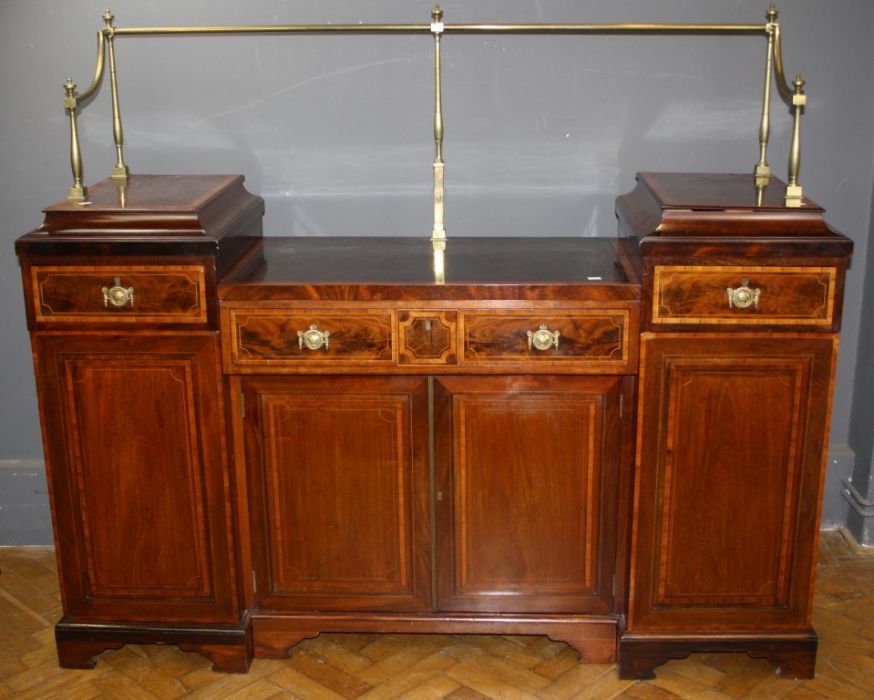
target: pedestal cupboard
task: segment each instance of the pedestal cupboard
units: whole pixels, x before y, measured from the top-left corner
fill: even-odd
[[[204,653],[219,670],[246,671],[252,656],[284,656],[302,639],[329,631],[545,634],[572,644],[586,661],[617,662],[623,677],[648,677],[661,662],[697,651],[738,650],[769,659],[790,675],[811,676],[817,648],[810,615],[831,394],[844,278],[851,242],[827,227],[815,203],[787,210],[779,181],[757,193],[751,176],[640,174],[638,188],[617,200],[618,238],[449,239],[445,283],[434,282],[430,243],[423,238],[262,238],[263,202],[245,191],[238,176],[134,176],[122,194],[109,180],[94,187],[88,207],[62,202],[47,209],[44,225],[17,241],[33,346],[64,609],[56,631],[61,666],[89,667],[100,652],[129,642],[174,644]]]

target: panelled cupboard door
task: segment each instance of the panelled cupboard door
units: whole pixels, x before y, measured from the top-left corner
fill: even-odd
[[[620,377],[509,376],[505,377],[443,377],[434,379],[436,467],[437,569],[438,609],[442,611],[523,612],[612,612],[616,546],[617,486],[620,459],[619,430]]]
[[[644,335],[642,362],[640,436],[637,463],[630,614],[628,628],[630,632],[807,629],[810,625],[810,611],[832,375],[836,338],[830,335],[709,335],[694,337]]]
[[[420,377],[328,377],[261,377],[243,379],[245,410],[244,428],[250,496],[257,607],[276,610],[371,611],[430,609],[431,543],[427,380]]]
[[[231,544],[226,510],[228,477],[223,446],[224,412],[220,389],[218,341],[214,333],[175,336],[34,334],[33,338],[60,575],[66,619],[70,620],[234,622],[238,619],[231,576]]]

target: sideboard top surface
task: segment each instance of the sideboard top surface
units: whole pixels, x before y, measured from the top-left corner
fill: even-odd
[[[624,264],[620,241],[614,238],[499,238],[495,237],[449,238],[446,246],[444,283],[435,283],[431,241],[424,237],[265,237],[252,258],[223,279],[218,295],[225,300],[380,298],[458,299],[508,296],[514,298],[626,300],[639,298],[639,286],[629,265]]]

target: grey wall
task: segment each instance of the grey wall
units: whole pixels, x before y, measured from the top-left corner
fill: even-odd
[[[855,464],[845,489],[841,494],[848,505],[847,518],[848,528],[857,542],[870,546],[874,545],[874,399],[874,300],[874,245],[869,245],[867,253],[866,270],[859,339],[858,359],[856,368],[849,437],[849,446],[855,455]],[[874,203],[872,203],[872,215],[869,241],[874,241]]]
[[[764,39],[715,37],[448,37],[444,41],[448,234],[453,235],[613,235],[613,197],[631,188],[637,170],[750,171],[756,159]],[[426,36],[372,36],[119,38],[120,89],[129,163],[135,172],[240,172],[267,201],[266,231],[275,235],[429,235],[432,144],[432,43]],[[0,163],[0,288],[0,326],[5,342],[0,364],[0,460],[38,459],[41,453],[33,381],[13,239],[40,223],[40,208],[64,196],[69,183],[68,148],[61,84],[69,73],[84,88],[94,68],[95,36],[106,0],[0,0]],[[856,257],[847,282],[844,332],[835,396],[832,439],[838,453],[846,454],[856,362],[874,170],[874,45],[874,5],[867,0],[787,0],[781,10],[787,70],[804,72],[810,96],[804,127],[802,178],[807,194],[828,209],[830,223],[856,240]],[[227,0],[115,0],[117,25],[428,21],[432,2],[311,0],[238,3]],[[614,21],[761,22],[768,0],[553,0],[448,0],[444,6],[447,21]],[[113,163],[108,89],[84,111],[80,124],[87,182],[107,176]],[[790,127],[788,114],[776,100],[770,162],[778,174],[784,174]],[[848,461],[842,458],[830,472],[826,522],[843,518],[837,491]],[[856,398],[859,412],[871,408],[871,393]]]
[[[863,300],[861,328],[856,376],[850,437],[850,443],[855,453],[857,464],[860,468],[859,473],[866,472],[874,475],[874,399],[874,322],[874,266],[874,245],[869,245],[867,256],[866,274]],[[863,493],[869,492],[869,485],[866,480],[856,484]],[[874,241],[874,208],[872,208],[872,224],[868,241]]]

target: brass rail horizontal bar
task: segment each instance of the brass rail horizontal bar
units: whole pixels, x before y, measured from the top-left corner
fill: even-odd
[[[611,24],[473,24],[445,25],[444,32],[466,34],[494,33],[505,34],[550,34],[554,33],[577,34],[710,34],[749,35],[767,34],[766,24],[712,24],[662,23],[658,24],[638,23],[613,23]]]
[[[443,28],[443,33],[468,34],[715,34],[738,35],[767,35],[768,29],[767,24],[686,24],[680,23],[662,24],[626,23],[622,24],[446,24]],[[244,25],[169,27],[144,27],[114,28],[110,30],[117,36],[142,36],[216,34],[302,34],[306,33],[323,34],[329,33],[392,34],[431,33],[431,24],[318,24],[314,25]]]
[[[260,25],[214,26],[113,28],[115,36],[144,36],[210,34],[276,34],[321,33],[430,33],[430,24],[322,24],[318,25]]]

